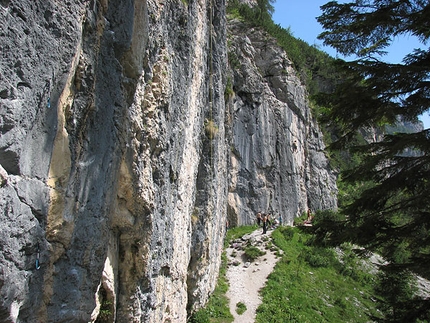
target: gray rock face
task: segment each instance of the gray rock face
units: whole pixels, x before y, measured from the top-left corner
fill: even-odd
[[[248,223],[255,211],[270,207],[289,221],[307,205],[314,209],[335,206],[334,197],[324,195],[334,192],[334,181],[328,171],[319,132],[310,115],[304,91],[283,53],[276,49],[265,50],[257,31],[248,38],[238,33],[236,51],[242,66],[234,70],[234,97],[226,104],[224,93],[228,78],[225,2],[221,0],[190,1],[162,0],[87,1],[81,0],[58,1],[9,0],[0,2],[1,25],[0,30],[0,210],[0,322],[84,322],[105,321],[128,322],[185,322],[189,312],[203,305],[214,288],[220,263],[227,212],[233,222]],[[296,153],[290,150],[296,139]],[[289,72],[284,78],[283,67]]]
[[[255,221],[256,212],[270,212],[276,218],[281,217],[283,223],[292,224],[294,218],[307,210],[334,209],[337,205],[337,196],[336,179],[329,166],[323,151],[324,145],[321,132],[316,122],[312,117],[306,91],[285,52],[277,46],[275,41],[259,30],[251,29],[235,20],[229,24],[229,41],[232,45],[229,54],[235,95],[231,99],[229,107],[231,140],[230,173],[231,181],[229,185],[228,208],[228,216],[232,223],[249,224]]]
[[[16,1],[1,1],[1,43],[2,49],[0,90],[1,110],[0,128],[1,198],[1,226],[0,316],[2,322],[90,322],[99,317],[120,322],[186,322],[187,310],[205,303],[216,282],[225,227],[227,186],[227,152],[225,143],[223,82],[226,69],[225,17],[223,1],[204,1],[188,3],[177,1]],[[204,120],[215,129],[208,135]],[[35,269],[37,258],[41,269]]]

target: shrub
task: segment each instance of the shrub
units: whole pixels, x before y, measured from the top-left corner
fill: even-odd
[[[304,258],[307,263],[311,266],[315,268],[322,267],[328,267],[336,263],[337,261],[333,251],[331,249],[314,247],[313,248],[309,248],[307,253],[304,254]]]
[[[205,131],[207,136],[210,140],[214,139],[214,138],[218,132],[218,127],[213,120],[206,120],[205,123]]]
[[[225,89],[224,94],[225,99],[226,101],[233,96],[234,93],[232,81],[230,76],[229,78],[228,76]]]
[[[236,310],[237,314],[242,315],[247,309],[246,305],[242,302],[238,302],[236,305]]]

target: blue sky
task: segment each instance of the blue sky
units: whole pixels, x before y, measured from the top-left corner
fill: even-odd
[[[316,17],[321,15],[320,6],[330,1],[328,0],[277,0],[274,4],[275,11],[272,17],[273,21],[284,28],[289,28],[294,36],[303,40],[311,45],[315,45],[335,58],[337,54],[336,51],[330,47],[323,46],[321,41],[316,38],[323,30],[320,24],[316,21]],[[401,62],[404,56],[409,53],[415,48],[424,47],[416,38],[411,36],[400,39],[395,39],[392,46],[387,49],[388,53],[383,59],[395,63]],[[428,111],[420,118],[424,123],[425,128],[430,128],[430,116]]]

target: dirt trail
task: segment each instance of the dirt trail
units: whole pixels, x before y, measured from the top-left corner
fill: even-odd
[[[230,311],[234,317],[234,323],[250,323],[255,322],[256,310],[262,301],[258,291],[265,285],[267,277],[272,271],[277,261],[277,257],[275,256],[275,252],[266,249],[266,245],[271,241],[271,230],[264,235],[262,233],[262,229],[258,228],[253,233],[246,235],[240,239],[236,239],[226,250],[229,264],[226,275],[229,282],[229,287],[227,295],[230,301]],[[246,245],[249,240],[253,245],[266,252],[266,254],[260,257],[253,262],[247,264],[242,247]],[[241,315],[237,314],[235,305],[239,302],[245,303],[247,310]]]

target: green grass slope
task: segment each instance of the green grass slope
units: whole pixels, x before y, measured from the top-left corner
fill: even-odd
[[[374,276],[369,273],[370,269],[357,258],[350,248],[346,247],[336,252],[332,249],[311,246],[308,242],[312,237],[296,228],[283,227],[273,232],[272,236],[276,245],[284,251],[283,257],[277,264],[274,271],[269,277],[266,287],[262,290],[263,304],[258,308],[256,322],[266,323],[275,322],[296,322],[301,323],[334,322],[371,322],[373,317],[379,317],[373,292]]]

